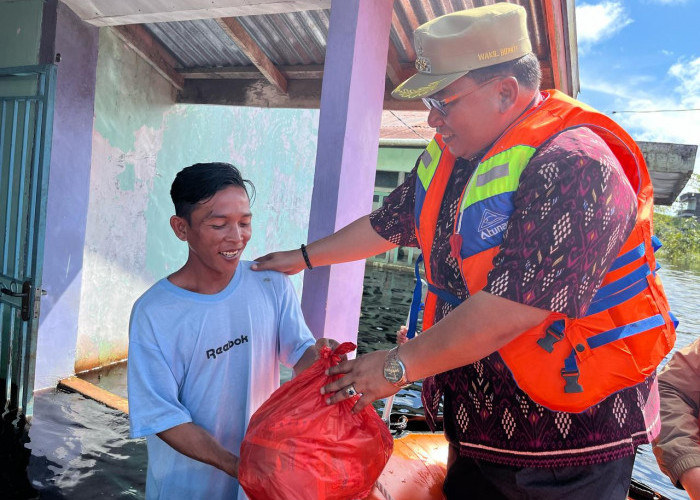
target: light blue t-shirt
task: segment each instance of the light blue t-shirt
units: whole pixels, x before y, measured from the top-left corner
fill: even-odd
[[[132,437],[147,437],[148,463],[146,499],[189,500],[246,499],[237,480],[212,466],[191,459],[173,449],[154,434],[184,423],[192,422],[206,429],[227,449],[238,456],[249,419],[256,410],[279,386],[279,362],[292,368],[315,341],[305,323],[291,281],[285,275],[271,271],[257,272],[250,269],[252,263],[241,261],[232,280],[224,290],[214,295],[197,294],[180,288],[163,278],[141,296],[134,305],[131,316],[128,367],[128,394]]]

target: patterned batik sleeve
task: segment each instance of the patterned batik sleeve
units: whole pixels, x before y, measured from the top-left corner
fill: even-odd
[[[485,291],[514,301],[547,310],[563,313],[570,317],[580,317],[584,315],[604,276],[633,228],[636,217],[636,197],[618,161],[604,142],[588,128],[577,128],[563,133],[542,146],[523,172],[518,189],[514,196],[515,209],[509,222],[500,251],[495,258]]]
[[[399,246],[417,247],[418,243],[415,233],[415,221],[414,212],[415,200],[416,168],[414,167],[403,183],[399,186],[386,197],[382,206],[370,214],[370,222],[375,231],[383,238]]]

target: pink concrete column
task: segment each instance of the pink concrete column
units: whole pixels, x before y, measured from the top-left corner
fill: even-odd
[[[318,144],[308,237],[310,242],[331,234],[371,210],[386,73],[387,56],[392,14],[393,0],[333,0],[332,4],[321,99]],[[303,290],[302,307],[307,323],[316,337],[325,336],[339,340],[356,342],[358,329],[364,270],[364,261],[315,269],[305,273]]]

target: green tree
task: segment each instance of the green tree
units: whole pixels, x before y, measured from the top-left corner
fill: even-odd
[[[654,212],[654,226],[655,232],[663,244],[658,253],[659,258],[674,265],[694,267],[700,265],[700,222],[693,217],[678,217]]]

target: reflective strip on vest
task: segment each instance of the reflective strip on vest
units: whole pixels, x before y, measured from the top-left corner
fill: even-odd
[[[442,155],[442,149],[434,138],[428,145],[422,154],[417,169],[417,177],[415,197],[415,219],[417,228],[420,228],[420,214],[429,187],[433,179]]]
[[[417,174],[425,191],[427,191],[437,168],[442,152],[442,151],[434,138],[428,145],[421,156],[421,159],[417,169]]]
[[[469,207],[488,198],[507,193],[512,193],[516,191],[519,184],[520,176],[537,149],[527,146],[516,146],[498,154],[479,164],[476,171],[470,180],[465,196],[460,207],[460,212],[464,212]]]
[[[501,244],[508,221],[514,209],[512,198],[518,187],[521,174],[536,151],[532,146],[515,146],[480,163],[472,176],[464,193],[461,203],[457,229],[462,238],[461,245],[461,257],[465,258]]]

